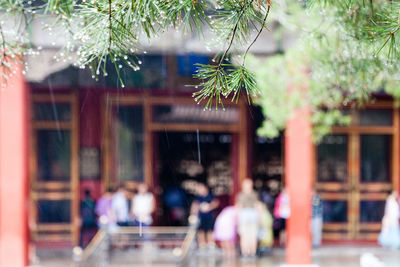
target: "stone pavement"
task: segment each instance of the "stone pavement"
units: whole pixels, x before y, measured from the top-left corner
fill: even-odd
[[[312,253],[313,263],[317,264],[321,267],[360,267],[360,256],[370,253],[383,262],[385,267],[400,267],[400,250],[388,250],[380,247],[362,246],[326,246],[316,249],[314,249]],[[284,263],[285,255],[284,249],[274,249],[269,256],[262,257],[254,262],[243,262],[238,259],[232,261],[232,260],[223,259],[223,257],[216,258],[198,257],[198,265],[195,267],[277,267]],[[381,267],[376,265],[371,265],[367,267]]]
[[[360,257],[368,253],[372,254],[383,263],[385,267],[400,267],[400,250],[393,250],[372,246],[361,246],[331,245],[312,250],[313,264],[317,264],[321,267],[360,267]],[[254,261],[243,262],[239,258],[231,259],[224,258],[218,250],[213,252],[198,252],[196,257],[193,257],[192,263],[187,267],[278,267],[284,263],[285,253],[284,249],[275,248],[269,255],[261,257]],[[58,252],[55,257],[51,257],[51,252],[47,252],[47,257],[42,256],[39,264],[31,265],[33,267],[72,267],[68,252],[62,258]],[[115,257],[126,258],[126,256],[121,256],[117,254],[113,256],[111,267],[134,267],[138,266],[145,267],[172,267],[177,266],[171,262],[143,262],[139,263],[129,262],[125,260],[119,260]],[[130,255],[134,254],[144,256],[140,251],[127,251]],[[367,267],[380,267],[378,264],[374,264]]]

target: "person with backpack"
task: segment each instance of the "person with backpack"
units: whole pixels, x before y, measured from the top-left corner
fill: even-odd
[[[81,225],[80,234],[80,238],[79,243],[81,247],[85,247],[90,241],[94,236],[97,230],[96,216],[95,209],[95,201],[92,199],[90,190],[86,189],[85,188],[84,194],[84,198],[81,202],[80,207]]]

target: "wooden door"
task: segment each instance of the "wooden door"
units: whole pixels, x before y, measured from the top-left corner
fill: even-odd
[[[379,233],[386,198],[392,189],[398,189],[398,110],[386,105],[378,108],[356,111],[352,112],[352,125],[348,127],[335,127],[330,135],[326,136],[316,148],[316,165],[315,186],[323,198],[324,214],[324,240],[376,240]]]
[[[370,240],[377,239],[377,235],[381,227],[381,221],[384,213],[385,201],[391,190],[395,188],[393,180],[394,175],[392,163],[393,147],[393,134],[365,134],[361,133],[357,138],[358,147],[357,151],[359,160],[356,166],[359,169],[354,177],[353,188],[355,212],[355,225],[354,234],[357,239],[366,239]]]
[[[351,171],[349,167],[350,159],[349,154],[350,140],[350,136],[346,134],[334,134],[326,136],[316,149],[317,164],[316,187],[323,199],[324,211],[324,239],[335,239],[337,240],[347,238],[351,230],[351,213],[350,209],[351,205],[350,182]]]
[[[77,245],[78,237],[79,203],[78,194],[78,133],[77,110],[77,98],[74,94],[66,95],[32,95],[32,112],[33,116],[31,136],[31,184],[30,188],[31,204],[31,221],[33,240],[38,241],[53,241],[70,242]]]

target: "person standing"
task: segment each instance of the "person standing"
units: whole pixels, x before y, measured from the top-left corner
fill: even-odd
[[[312,240],[312,244],[314,248],[319,247],[321,244],[322,237],[323,219],[323,204],[320,196],[313,187],[312,194],[312,209],[311,228]]]
[[[378,238],[378,243],[382,246],[392,248],[400,248],[400,236],[399,221],[400,215],[398,199],[398,192],[394,190],[387,198],[385,206],[385,210],[384,215],[382,221],[382,228],[380,234]]]
[[[264,187],[260,190],[259,195],[260,201],[265,204],[269,212],[272,212],[274,207],[274,203],[275,199],[271,193],[268,187]]]
[[[285,187],[283,187],[275,202],[274,212],[274,216],[277,220],[278,218],[279,228],[279,242],[282,247],[286,244],[286,221],[290,216],[291,211],[290,210],[290,204],[289,195],[288,195]]]
[[[173,187],[169,188],[164,191],[163,200],[165,205],[167,217],[166,220],[173,226],[184,226],[186,221],[187,216],[186,215],[186,211],[185,206],[186,208],[187,198],[185,192],[178,185]]]
[[[112,191],[109,187],[104,194],[97,200],[95,210],[96,214],[98,218],[98,222],[97,222],[99,227],[108,226],[112,225],[114,221],[112,211]]]
[[[119,186],[117,190],[114,194],[112,198],[111,206],[112,212],[114,215],[116,224],[119,226],[128,226],[129,213],[128,202],[126,195],[126,191],[123,186]]]
[[[80,242],[79,242],[81,247],[85,247],[88,244],[95,234],[97,229],[96,221],[95,206],[95,201],[92,199],[90,190],[86,189],[85,188],[84,194],[84,198],[81,202],[80,209],[81,221],[82,221],[80,237]]]
[[[152,218],[152,214],[155,210],[155,202],[153,194],[149,190],[147,184],[141,182],[138,186],[138,193],[133,196],[131,208],[134,219],[134,226],[150,226],[153,220]]]
[[[258,198],[257,194],[253,188],[253,181],[247,177],[242,183],[242,190],[239,194],[237,198],[238,216],[238,231],[240,238],[240,247],[241,253],[243,258],[253,258],[256,256],[257,248],[257,240],[259,228],[259,215],[257,210]]]
[[[273,218],[267,207],[264,203],[260,202],[257,206],[258,211],[259,215],[259,230],[258,234],[259,244],[259,252],[260,254],[264,254],[270,252],[273,245],[274,238],[273,235]]]
[[[216,219],[214,227],[214,239],[220,243],[225,256],[230,257],[235,257],[235,245],[237,233],[237,208],[234,206],[227,206],[220,212]]]
[[[219,203],[217,199],[215,199],[213,195],[205,184],[199,183],[197,187],[197,194],[192,204],[191,211],[191,215],[197,215],[199,220],[198,233],[198,240],[200,248],[206,248],[207,246],[214,249],[215,245],[213,237],[214,217],[213,211],[218,207]]]

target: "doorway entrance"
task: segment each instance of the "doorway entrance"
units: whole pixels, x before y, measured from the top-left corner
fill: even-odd
[[[275,200],[284,185],[284,136],[282,135],[275,138],[269,138],[261,137],[256,134],[258,129],[260,128],[265,119],[259,106],[254,106],[251,110],[251,115],[253,127],[252,131],[251,176],[253,178],[255,189],[259,192],[261,200],[266,204],[272,214],[274,208]]]
[[[398,189],[398,177],[399,173],[398,164],[398,145],[398,110],[383,106],[378,108],[348,112],[352,118],[352,125],[348,127],[335,127],[331,135],[326,136],[315,149],[316,163],[315,187],[320,192],[323,202],[324,231],[323,236],[325,240],[376,240],[381,227],[381,222],[384,212],[386,198],[392,189]]]
[[[158,172],[158,184],[162,190],[160,197],[162,201],[162,214],[161,222],[165,225],[185,225],[190,211],[190,204],[196,190],[198,183],[206,184],[214,195],[219,199],[220,203],[219,209],[229,204],[231,195],[233,194],[233,173],[237,170],[233,170],[231,148],[234,144],[232,138],[232,134],[226,133],[219,133],[181,132],[169,132],[165,131],[157,133],[158,139],[158,157],[156,165]]]
[[[165,187],[172,187],[184,182],[185,186],[190,187],[190,177],[209,183],[215,194],[219,195],[223,206],[231,200],[226,195],[230,197],[237,192],[240,179],[247,177],[249,169],[248,164],[249,159],[247,107],[246,102],[232,103],[224,100],[225,110],[211,110],[205,111],[201,105],[196,105],[191,97],[179,96],[160,97],[147,94],[133,95],[127,95],[109,94],[104,98],[105,110],[103,114],[103,166],[102,179],[104,188],[122,183],[127,189],[134,190],[139,182],[146,182],[156,195],[157,206],[155,224],[177,223],[171,221],[164,223],[165,216],[163,206],[165,202],[162,198],[165,193]],[[226,181],[228,171],[230,180]],[[200,160],[200,164],[192,165]],[[209,177],[218,177],[213,180]]]

